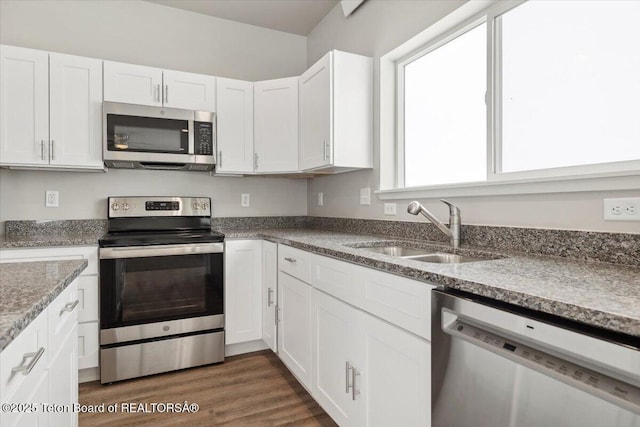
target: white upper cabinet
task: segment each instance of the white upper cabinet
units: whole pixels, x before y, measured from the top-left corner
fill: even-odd
[[[0,51],[0,164],[18,164],[45,165],[49,164],[48,151],[49,138],[48,65],[48,52],[2,45]]]
[[[326,169],[332,172],[343,172],[351,170],[372,167],[372,62],[371,58],[334,50],[328,53],[305,72],[299,79],[300,116],[299,169],[304,170]]]
[[[222,78],[216,78],[217,106],[217,137],[218,159],[216,171],[224,173],[252,173],[254,169],[253,101],[253,82]]]
[[[102,158],[102,60],[51,53],[50,58],[50,161],[51,165],[68,166],[94,166],[98,168],[103,167]]]
[[[254,127],[255,159],[255,172],[260,173],[293,172],[298,170],[298,77],[254,82]]]
[[[102,169],[102,61],[97,59],[58,54],[8,46],[1,46],[2,66],[0,96],[0,164],[7,166],[47,168]]]
[[[199,111],[215,111],[216,101],[216,86],[215,77],[205,75],[190,73],[168,70],[164,70],[163,75],[163,98],[165,107],[174,108],[189,109]]]
[[[144,66],[122,63],[108,61],[104,61],[104,101],[128,103],[153,106],[162,106],[162,69]]]
[[[108,61],[104,61],[104,100],[108,101],[194,110],[199,111],[215,111],[215,77],[205,75],[169,70],[163,70],[158,68]]]

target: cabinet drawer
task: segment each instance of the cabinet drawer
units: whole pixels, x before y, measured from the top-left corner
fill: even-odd
[[[31,382],[37,381],[45,372],[49,358],[47,319],[48,311],[45,309],[13,340],[9,346],[0,353],[0,393],[3,402],[13,401],[12,396],[20,389],[24,387],[31,387]],[[32,366],[31,371],[12,372],[13,368]]]
[[[49,341],[50,355],[49,360],[53,360],[56,356],[61,344],[62,344],[69,333],[74,330],[77,323],[79,302],[78,297],[78,280],[76,279],[48,306],[49,328]]]
[[[309,261],[312,254],[286,245],[279,245],[278,252],[278,262],[279,270],[284,272],[305,282],[309,283],[310,279],[310,272]]]
[[[310,282],[314,287],[350,304],[357,306],[362,299],[360,294],[363,286],[357,286],[357,281],[361,275],[361,269],[357,266],[331,258],[317,255],[313,255],[310,260],[311,268],[311,273]]]
[[[78,322],[87,322],[98,321],[98,276],[80,276],[77,278],[78,286],[78,299],[80,302],[78,306]]]
[[[430,340],[430,323],[431,291],[435,286],[429,284],[318,255],[310,254],[311,284],[318,289],[415,334]]]
[[[56,247],[40,248],[18,249],[3,249],[0,253],[0,262],[30,262],[54,260],[87,259],[89,264],[86,269],[81,272],[81,275],[98,275],[98,249],[94,246],[78,246],[76,247]]]
[[[90,322],[86,323],[82,323],[78,325],[78,369],[91,368],[99,366],[99,331],[98,322]]]

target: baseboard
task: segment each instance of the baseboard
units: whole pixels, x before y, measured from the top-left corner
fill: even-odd
[[[262,340],[256,340],[252,341],[232,344],[225,346],[225,357],[228,357],[236,355],[269,349],[268,345]]]
[[[81,383],[95,381],[100,379],[100,371],[99,367],[80,369],[78,372],[78,382]]]

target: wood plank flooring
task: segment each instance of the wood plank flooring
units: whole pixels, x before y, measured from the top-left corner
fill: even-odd
[[[275,355],[269,350],[227,358],[223,364],[200,367],[105,385],[95,382],[81,384],[79,390],[79,401],[81,405],[119,404],[118,412],[94,414],[82,413],[78,417],[80,426],[234,426],[336,426],[329,416],[324,412]],[[122,403],[148,404],[155,403],[182,403],[186,401],[200,405],[197,413],[144,413],[124,413],[120,408]]]

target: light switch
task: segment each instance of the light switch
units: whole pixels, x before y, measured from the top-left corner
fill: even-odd
[[[318,192],[317,195],[317,206],[323,206],[323,192]]]

